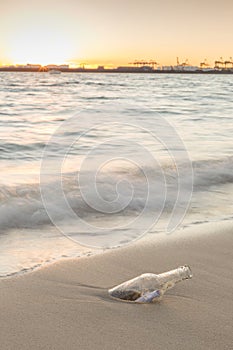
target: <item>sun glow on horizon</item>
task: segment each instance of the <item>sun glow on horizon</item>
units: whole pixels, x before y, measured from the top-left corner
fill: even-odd
[[[15,64],[23,64],[28,63],[45,65],[51,63],[56,64],[60,64],[64,63],[68,61],[72,55],[72,43],[69,36],[66,32],[61,29],[54,26],[36,23],[21,27],[18,32],[13,34],[10,43],[10,47],[9,60]]]
[[[211,66],[222,57],[225,62],[232,56],[231,48],[233,24],[232,20],[233,2],[229,0],[224,0],[225,6],[212,6],[211,0],[207,0],[204,4],[203,0],[191,0],[184,5],[184,0],[178,0],[174,9],[172,0],[162,1],[164,0],[140,2],[128,0],[121,3],[115,0],[81,1],[72,0],[68,1],[43,0],[39,2],[28,0],[9,0],[1,2],[0,41],[0,65],[7,64],[13,65],[38,64],[45,66],[49,64],[72,64],[76,66],[95,67],[102,64],[106,67],[125,65],[138,59],[146,61],[155,60],[161,65],[175,65],[177,55],[181,63],[187,61],[192,65],[198,65],[206,59]]]

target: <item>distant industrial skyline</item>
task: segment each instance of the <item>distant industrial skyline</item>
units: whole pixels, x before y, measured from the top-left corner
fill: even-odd
[[[14,64],[39,63],[43,65],[52,63],[59,64],[65,63],[72,64],[78,64],[83,62],[87,65],[94,65],[117,66],[145,58],[155,58],[158,63],[165,65],[174,65],[177,56],[181,57],[179,62],[184,62],[187,57],[191,65],[199,65],[206,58],[209,64],[213,65],[215,60],[229,60],[229,56],[233,56],[233,52],[229,52],[232,48],[232,43],[233,21],[232,23],[233,4],[232,0],[222,0],[220,4],[215,0],[175,0],[148,0],[142,1],[134,0],[84,0],[62,0],[58,2],[54,0],[42,0],[38,3],[30,0],[9,0],[1,4],[0,43],[0,64]]]
[[[158,60],[152,59],[146,60],[148,59],[136,59],[129,62],[124,62],[124,66],[140,67],[145,66],[149,66],[154,69],[159,68],[166,66],[166,67],[185,66],[193,66],[191,62],[187,59],[183,60],[176,56],[176,60],[172,63],[168,65],[164,65],[163,62],[158,62]],[[33,63],[26,61],[28,62],[15,64],[11,63],[4,65],[0,64],[1,67],[8,66],[23,66],[27,67],[31,66],[40,67],[46,67],[50,68],[54,66],[59,66],[62,68],[69,68],[67,67],[73,68],[77,67],[82,68],[94,68],[102,67],[109,68],[109,67],[104,65],[105,64],[100,64],[94,63],[90,65],[90,64],[84,62],[80,62],[75,64],[70,64],[66,62],[59,64],[52,63],[44,65],[38,62],[37,63]],[[213,68],[233,68],[233,60],[232,56],[227,59],[221,57],[213,62],[209,62],[206,58],[200,62],[195,66],[202,68],[212,67]],[[116,68],[117,65],[110,67],[110,68]]]

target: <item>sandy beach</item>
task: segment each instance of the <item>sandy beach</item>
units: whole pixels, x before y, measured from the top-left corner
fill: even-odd
[[[0,280],[1,304],[0,308],[1,328],[1,350],[52,349],[171,349],[211,349],[232,350],[233,293],[232,266],[233,259],[232,244],[233,222],[216,224],[195,225],[170,236],[158,243],[156,239],[145,239],[129,246],[91,257],[61,261],[22,276]],[[168,292],[160,303],[136,305],[132,303],[115,301],[109,298],[107,288],[145,272],[159,273],[184,264],[189,264],[192,268],[194,276],[192,280],[184,281]]]

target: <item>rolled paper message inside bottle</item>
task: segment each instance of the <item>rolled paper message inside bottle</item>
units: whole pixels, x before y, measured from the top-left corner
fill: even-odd
[[[150,303],[154,302],[154,301],[159,299],[161,296],[161,292],[159,290],[155,290],[155,291],[147,293],[146,293],[134,301],[137,303]]]

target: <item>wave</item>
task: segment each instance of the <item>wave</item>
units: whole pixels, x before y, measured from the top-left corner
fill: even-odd
[[[82,184],[82,187],[78,187],[76,173],[68,173],[63,176],[63,186],[65,197],[73,212],[80,218],[89,218],[104,217],[106,203],[113,203],[118,195],[118,200],[115,207],[113,207],[113,212],[106,215],[114,217],[125,217],[138,215],[143,212],[146,202],[147,187],[140,171],[136,171],[131,169],[124,169],[101,174],[96,182],[98,193],[104,202],[103,207],[96,205],[96,193],[90,193],[90,187],[88,183]],[[52,225],[49,217],[42,201],[39,183],[29,185],[7,186],[1,186],[0,191],[0,228],[2,233],[12,228],[31,228],[39,226]],[[200,191],[212,192],[213,187],[220,186],[233,183],[233,157],[229,157],[221,160],[206,160],[193,162],[194,176],[194,181],[193,194],[197,196]],[[175,204],[177,193],[177,175],[172,167],[165,166],[163,170],[166,180],[166,184],[167,194],[166,199],[163,190],[163,185],[158,178],[156,185],[155,198],[156,202],[150,207],[151,214],[162,209],[166,213],[170,214]],[[46,183],[46,191],[50,200],[47,204],[47,208],[57,220],[64,220],[68,222],[70,218],[63,206],[63,202],[56,191],[57,181]],[[184,167],[182,183],[188,186],[190,179],[186,178],[185,163]],[[83,194],[88,193],[88,201],[84,198]],[[149,168],[148,172],[154,172],[154,169]]]
[[[4,143],[4,145],[0,146],[0,159],[4,160],[8,160],[13,158],[18,161],[21,160],[31,160],[31,159],[35,160],[39,160],[41,156],[42,152],[46,145],[46,143],[42,142],[35,142],[26,144],[16,143],[10,142],[12,143]]]
[[[78,85],[82,83],[79,81],[66,81],[64,82],[55,83],[49,84],[42,84],[39,86],[44,86],[57,87],[61,86],[74,85]]]
[[[113,86],[124,87],[127,85],[124,83],[114,83],[114,84],[110,82],[91,81],[79,80],[81,81],[76,80],[78,81],[62,81],[54,83],[49,83],[49,81],[43,84],[39,84],[36,86],[53,87],[60,87],[80,85],[81,84],[89,86],[96,86],[109,87]],[[19,86],[17,85],[11,85],[14,86]]]
[[[224,159],[219,159],[199,161],[193,162],[194,176],[194,190],[203,190],[207,189],[212,186],[216,186],[231,183],[233,183],[233,157],[228,157]]]

